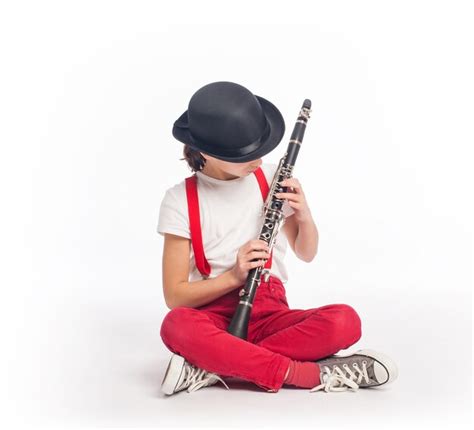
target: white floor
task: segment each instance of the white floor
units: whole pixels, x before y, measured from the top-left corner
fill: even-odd
[[[168,397],[161,394],[160,385],[170,354],[161,341],[159,330],[162,318],[156,302],[133,300],[102,303],[77,303],[73,306],[67,301],[56,312],[41,315],[47,323],[25,328],[30,335],[21,355],[17,354],[9,375],[12,389],[9,397],[11,405],[3,410],[10,422],[35,427],[41,424],[65,428],[78,426],[157,427],[203,427],[236,428],[287,427],[298,424],[298,428],[467,428],[471,412],[471,341],[470,296],[447,295],[431,295],[430,302],[413,294],[410,301],[399,301],[386,295],[372,300],[349,295],[346,301],[357,308],[363,320],[363,337],[351,350],[366,347],[380,350],[392,356],[399,365],[399,380],[384,388],[341,393],[310,393],[306,390],[286,388],[275,394],[264,392],[252,384],[236,379],[227,379],[232,390],[227,390],[219,384],[190,393],[184,392]]]

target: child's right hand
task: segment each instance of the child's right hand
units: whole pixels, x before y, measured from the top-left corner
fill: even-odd
[[[259,266],[264,266],[267,259],[271,256],[268,252],[269,248],[268,244],[264,241],[258,239],[249,241],[239,248],[236,259],[236,264],[230,271],[238,286],[244,285],[250,270]],[[257,261],[251,261],[257,259]]]

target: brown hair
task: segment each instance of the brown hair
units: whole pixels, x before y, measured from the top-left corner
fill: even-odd
[[[183,153],[184,157],[179,160],[186,160],[190,169],[194,172],[202,170],[207,160],[202,156],[200,152],[192,148],[186,144],[184,144]]]

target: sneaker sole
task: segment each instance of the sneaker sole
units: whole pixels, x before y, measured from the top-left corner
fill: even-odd
[[[177,354],[173,354],[169,363],[166,371],[163,380],[161,388],[164,394],[170,395],[176,392],[177,385],[181,378],[184,368],[184,364],[185,358]]]

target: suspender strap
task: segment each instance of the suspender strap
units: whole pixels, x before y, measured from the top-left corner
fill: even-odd
[[[205,256],[203,246],[201,230],[199,205],[197,189],[197,178],[195,174],[193,176],[186,178],[186,189],[188,205],[188,213],[190,225],[191,240],[195,259],[196,265],[201,274],[206,278],[210,275],[211,269],[209,264]]]
[[[270,189],[262,169],[260,167],[254,171],[254,173],[256,177],[259,184],[263,200],[265,202]],[[273,249],[264,267],[266,269],[270,269],[272,264]]]

